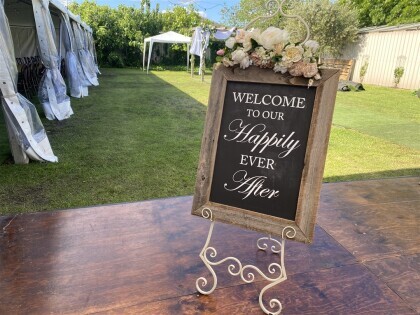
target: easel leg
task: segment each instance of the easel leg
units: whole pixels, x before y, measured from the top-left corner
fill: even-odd
[[[207,286],[207,279],[203,277],[198,278],[196,281],[196,287],[198,291],[202,294],[206,295],[210,294],[214,291],[217,286],[217,276],[214,270],[210,264],[206,257],[207,251],[211,252],[210,253],[210,257],[215,257],[217,254],[216,250],[212,247],[208,246],[210,242],[214,226],[214,221],[212,221],[210,227],[207,239],[205,244],[199,256],[205,265],[209,270],[211,273],[213,277],[213,285],[211,289],[207,291],[206,292],[203,288]]]
[[[271,263],[268,267],[269,274],[273,276],[277,274],[279,275],[273,278],[265,275],[258,267],[251,265],[242,266],[240,260],[234,257],[227,257],[217,261],[212,261],[208,258],[215,259],[217,255],[217,250],[213,247],[209,247],[210,242],[214,226],[212,211],[205,207],[202,211],[202,217],[212,220],[205,245],[200,253],[200,257],[212,275],[213,279],[213,286],[208,290],[204,289],[208,282],[206,278],[201,277],[196,280],[196,288],[201,294],[208,295],[215,291],[217,284],[217,275],[212,267],[223,263],[227,261],[232,261],[228,268],[228,272],[234,276],[240,276],[243,281],[247,283],[252,283],[255,279],[255,274],[258,274],[270,283],[262,289],[259,295],[259,304],[264,313],[276,315],[281,313],[282,309],[282,303],[277,299],[271,299],[269,305],[271,309],[276,309],[276,311],[269,311],[265,306],[263,300],[263,296],[266,291],[287,279],[284,261],[285,238],[294,238],[296,234],[295,228],[289,226],[285,227],[282,232],[282,238],[280,242],[270,236],[258,239],[257,245],[260,250],[267,250],[269,247],[268,242],[274,243],[269,249],[275,254],[280,254],[280,263]]]

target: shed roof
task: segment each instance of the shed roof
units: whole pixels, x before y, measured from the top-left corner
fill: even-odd
[[[358,31],[359,34],[367,33],[380,32],[386,32],[401,31],[405,30],[406,31],[420,30],[420,23],[412,23],[410,24],[406,24],[390,26],[386,25],[382,26],[369,27],[363,28]]]

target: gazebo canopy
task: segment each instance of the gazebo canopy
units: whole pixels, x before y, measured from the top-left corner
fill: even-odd
[[[143,71],[145,67],[145,59],[147,48],[147,43],[149,43],[148,59],[147,68],[147,74],[149,71],[150,61],[153,47],[153,43],[162,43],[183,44],[183,43],[187,44],[187,70],[189,63],[189,48],[191,41],[191,37],[185,36],[181,34],[171,31],[164,33],[155,36],[149,37],[144,40],[143,66]]]

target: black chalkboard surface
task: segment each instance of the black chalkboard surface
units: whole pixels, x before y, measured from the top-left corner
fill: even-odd
[[[243,70],[238,67],[225,67],[219,63],[213,70],[209,101],[198,166],[192,214],[272,235],[283,237],[285,228],[293,230],[294,240],[307,243],[312,242],[321,187],[339,75],[339,70],[327,69],[321,70],[322,79],[314,81],[276,73],[271,69],[263,69],[253,66]]]
[[[213,175],[210,196],[210,201],[290,220],[295,220],[299,191],[314,103],[316,89],[302,86],[289,86],[285,85],[227,81],[227,83]]]

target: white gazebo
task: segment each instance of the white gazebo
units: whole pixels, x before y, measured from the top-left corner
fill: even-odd
[[[183,44],[187,44],[187,71],[189,66],[189,48],[191,41],[191,37],[185,36],[181,34],[171,31],[164,33],[155,36],[149,37],[144,40],[143,65],[143,71],[145,68],[145,58],[147,50],[147,43],[149,43],[148,59],[147,66],[147,73],[149,73],[149,69],[152,52],[154,42],[155,43],[160,43]]]

